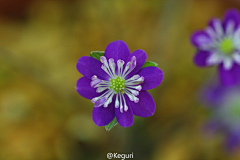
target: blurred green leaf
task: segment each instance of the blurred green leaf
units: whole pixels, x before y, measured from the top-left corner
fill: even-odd
[[[112,128],[118,124],[116,117],[109,123],[109,124],[105,126],[106,131],[108,131],[109,132]]]
[[[156,62],[146,61],[142,67],[143,68],[151,66],[156,67],[157,67],[158,64]]]
[[[92,57],[100,61],[100,57],[103,56],[104,56],[105,52],[103,51],[93,51],[90,53],[90,57]]]

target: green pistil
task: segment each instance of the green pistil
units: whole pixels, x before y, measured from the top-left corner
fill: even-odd
[[[125,84],[125,80],[124,79],[117,76],[118,77],[113,78],[115,79],[110,79],[111,84],[110,89],[113,89],[116,93],[120,91],[123,93],[125,92],[123,91],[125,87],[124,82]]]
[[[234,47],[232,39],[228,38],[224,38],[226,39],[223,39],[220,43],[219,47],[222,53],[224,53],[226,55],[231,55],[232,51],[233,53]]]

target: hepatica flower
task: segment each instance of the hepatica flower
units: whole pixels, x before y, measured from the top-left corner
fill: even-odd
[[[80,78],[77,83],[76,89],[81,96],[91,100],[94,105],[92,116],[93,120],[97,126],[104,126],[110,124],[116,116],[116,121],[123,127],[128,127],[132,125],[134,120],[134,115],[142,117],[148,117],[153,115],[156,107],[153,98],[146,90],[148,90],[156,87],[163,81],[163,72],[152,63],[146,62],[147,54],[142,50],[136,50],[131,54],[127,45],[122,41],[118,40],[111,43],[106,47],[105,53],[103,52],[99,57],[99,61],[95,58],[85,56],[80,58],[77,63],[77,69],[84,77]]]
[[[232,85],[237,84],[240,80],[240,71],[239,67],[240,63],[240,24],[239,26],[240,21],[239,12],[234,9],[230,9],[225,13],[223,21],[217,18],[211,19],[207,27],[203,30],[197,31],[192,35],[191,40],[193,44],[197,49],[197,52],[194,58],[195,64],[201,67],[218,66],[219,73],[220,79],[223,85]]]
[[[232,151],[239,147],[240,143],[240,86],[234,87],[227,87],[220,84],[213,83],[205,88],[203,93],[203,97],[208,104],[211,108],[212,114],[205,126],[207,133],[211,133],[211,134],[215,133],[220,132],[226,135],[226,146],[228,150]]]

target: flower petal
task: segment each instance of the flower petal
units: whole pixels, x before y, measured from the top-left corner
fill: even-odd
[[[205,85],[204,86],[200,92],[199,95],[199,101],[205,104],[206,107],[213,108],[219,108],[217,107],[221,106],[228,96],[226,96],[226,94],[228,91],[229,87],[227,87],[223,86],[219,81],[212,80],[214,81],[211,81]]]
[[[161,84],[162,80],[163,80],[164,74],[158,67],[148,67],[141,69],[140,72],[138,72],[139,75],[144,77],[144,82],[140,85],[142,86],[142,90],[147,90],[152,89],[156,87]]]
[[[223,27],[226,32],[228,26],[229,26],[230,23],[232,23],[234,30],[238,28],[236,27],[238,27],[240,22],[240,18],[238,10],[234,9],[229,9],[225,14],[224,16]]]
[[[240,64],[240,53],[238,52],[239,53],[234,53],[233,56],[234,61],[238,64]]]
[[[222,38],[223,35],[224,37],[224,32],[221,20],[217,18],[214,18],[210,20],[208,25],[210,26],[206,28],[206,31],[211,38],[218,39],[218,40]]]
[[[226,142],[226,146],[228,151],[235,151],[239,145],[240,144],[240,140],[239,133],[230,133],[227,138]]]
[[[109,79],[109,75],[101,68],[102,64],[101,62],[91,57],[85,56],[84,56],[80,58],[77,63],[77,69],[81,74],[90,79],[91,79],[92,76],[95,75],[100,79],[104,80],[108,80]]]
[[[130,54],[130,51],[126,43],[120,40],[116,40],[118,41],[111,42],[106,48],[105,53],[105,57],[108,59],[113,58],[116,63],[118,59],[119,59],[123,60],[125,63]]]
[[[115,99],[111,104],[107,105],[109,106],[105,108],[103,105],[99,107],[94,107],[93,109],[92,116],[94,123],[98,126],[104,126],[108,124],[114,119],[115,115],[114,111],[115,107],[114,108],[114,103]]]
[[[129,106],[132,108],[133,112],[134,115],[142,117],[148,117],[154,115],[156,107],[155,103],[151,95],[146,91],[141,91],[139,94],[138,99],[139,97],[139,102],[137,103],[135,103],[131,101],[129,99],[125,99],[127,100],[128,107]]]
[[[134,71],[132,71],[128,74],[127,79],[131,77],[137,73],[141,68],[144,64],[147,58],[147,53],[146,55],[145,51],[139,49],[135,51],[128,57],[128,58],[127,62],[129,62],[134,55],[136,58],[136,67],[132,70]]]
[[[200,51],[195,55],[194,59],[194,63],[198,66],[201,67],[205,67],[210,66],[207,62],[207,61],[209,57],[212,53],[207,51]]]
[[[234,63],[232,68],[230,70],[226,70],[223,65],[223,63],[221,63],[221,65],[219,67],[219,73],[220,79],[223,85],[229,86],[234,85],[238,83],[239,83],[240,79],[240,71],[239,66],[235,63]]]
[[[123,113],[120,112],[120,108],[115,108],[115,113],[118,123],[123,127],[128,127],[132,126],[133,122],[134,122],[134,118],[133,113],[131,106],[128,106],[128,110],[127,111],[123,111]],[[129,98],[124,95],[125,96],[125,100],[126,100]]]
[[[207,32],[203,31],[197,31],[193,33],[191,37],[191,40],[192,44],[196,46],[197,47],[202,47],[208,45],[212,43],[212,39],[211,38],[208,34]]]
[[[80,78],[77,82],[76,87],[77,92],[82,96],[85,98],[89,99],[93,99],[92,98],[100,96],[100,93],[97,93],[95,88],[92,88],[90,85],[91,80],[85,77]]]
[[[221,63],[223,59],[224,58],[220,55],[218,54],[220,53],[216,52],[214,53],[213,53],[210,55],[209,56],[206,60],[206,64],[210,66],[211,65],[215,65]]]
[[[233,59],[228,57],[225,57],[223,60],[223,66],[225,70],[230,70],[232,67],[234,63]]]

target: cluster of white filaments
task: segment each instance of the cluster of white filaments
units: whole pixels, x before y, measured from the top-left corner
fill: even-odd
[[[126,79],[126,78],[136,66],[136,58],[134,55],[128,63],[124,66],[125,62],[124,61],[120,59],[117,62],[117,66],[115,63],[113,58],[110,58],[108,62],[105,56],[101,56],[100,59],[102,63],[103,63],[101,67],[110,77],[109,81],[99,79],[96,75],[93,75],[91,80],[91,87],[96,88],[96,92],[99,93],[103,92],[104,93],[100,96],[94,98],[90,101],[95,104],[95,107],[99,107],[103,105],[106,108],[113,101],[114,95],[116,95],[115,102],[113,102],[115,107],[116,108],[120,108],[120,112],[123,113],[123,111],[127,111],[128,110],[128,106],[125,99],[127,97],[132,101],[136,103],[140,102],[138,97],[137,97],[142,88],[141,83],[143,83],[144,79],[144,77],[137,75],[137,74],[128,79]]]
[[[208,65],[214,65],[218,64],[223,63],[224,68],[227,70],[231,69],[235,61],[238,64],[240,64],[240,57],[239,53],[240,49],[240,27],[236,28],[235,29],[234,21],[230,20],[226,25],[226,29],[224,31],[222,24],[220,20],[215,20],[214,22],[213,20],[213,25],[211,28],[210,26],[206,28],[206,32],[207,32],[211,39],[211,43],[207,43],[201,46],[200,47],[201,50],[204,50],[213,52],[206,61]]]

